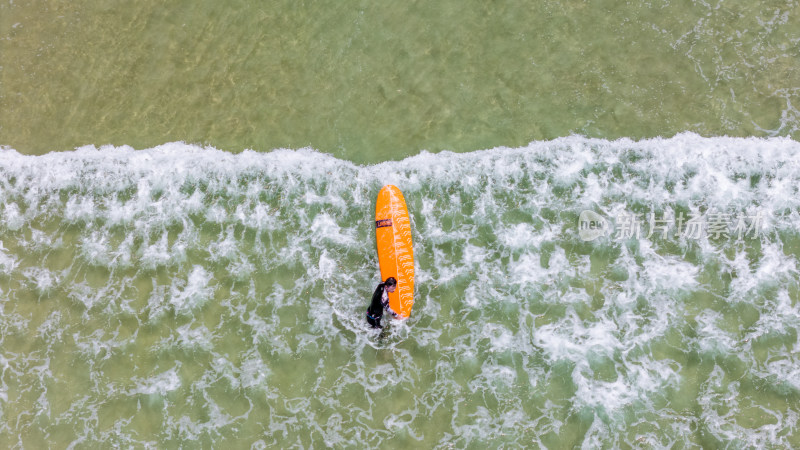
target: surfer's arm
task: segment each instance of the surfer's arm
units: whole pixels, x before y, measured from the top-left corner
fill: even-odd
[[[397,313],[393,311],[389,304],[389,300],[388,295],[389,294],[384,291],[381,297],[381,302],[383,307],[394,317],[398,317]]]

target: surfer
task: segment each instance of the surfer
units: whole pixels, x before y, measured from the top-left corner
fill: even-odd
[[[384,309],[386,309],[394,316],[398,315],[389,307],[389,302],[388,293],[395,291],[397,283],[395,277],[389,277],[384,282],[379,284],[374,292],[370,306],[368,307],[366,315],[368,323],[374,328],[383,328],[380,322],[382,318]]]

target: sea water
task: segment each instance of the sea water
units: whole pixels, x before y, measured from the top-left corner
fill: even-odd
[[[0,448],[578,448],[800,448],[800,274],[800,17],[798,0],[506,1],[373,2],[284,0],[84,2],[2,0],[0,4]],[[374,197],[386,182],[401,187],[410,211],[416,261],[416,304],[407,322],[388,320],[382,334],[368,328],[364,313],[379,276],[374,240]]]
[[[799,225],[800,144],[790,139],[708,138],[685,133],[670,139],[612,141],[574,137],[468,153],[424,153],[399,161],[363,166],[312,150],[232,153],[175,142],[138,152],[128,147],[86,147],[70,152],[28,157],[8,148],[0,153],[0,290],[0,414],[0,435],[6,446],[209,445],[231,442],[241,447],[378,446],[454,446],[495,445],[564,447],[677,446],[791,447],[798,446],[800,341]],[[374,247],[374,200],[384,182],[402,186],[411,216],[416,262],[416,304],[408,321],[390,321],[381,335],[369,328],[363,315],[379,275]],[[590,211],[607,223],[603,233],[590,239],[581,234],[581,212]]]
[[[374,163],[430,151],[471,151],[504,146],[515,147],[574,134],[613,139],[669,136],[688,131],[704,135],[800,137],[800,6],[797,0],[647,0],[634,2],[541,0],[466,0],[383,2],[324,0],[141,1],[119,4],[85,1],[1,0],[0,5],[0,143],[27,154],[69,150],[85,145],[128,145],[141,150],[175,140],[211,146],[229,152],[309,147],[353,161]]]

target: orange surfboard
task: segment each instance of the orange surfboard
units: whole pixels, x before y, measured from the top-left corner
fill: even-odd
[[[414,263],[410,221],[405,201],[402,193],[396,186],[386,185],[379,192],[376,203],[376,231],[377,249],[382,283],[389,277],[394,277],[397,281],[397,287],[393,293],[389,293],[389,307],[402,319],[409,318],[414,301]]]

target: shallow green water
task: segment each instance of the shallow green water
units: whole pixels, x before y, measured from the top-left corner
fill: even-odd
[[[0,439],[7,446],[217,446],[227,442],[237,447],[404,447],[545,446],[549,448],[650,446],[707,447],[797,447],[800,304],[800,225],[798,143],[787,139],[705,139],[685,133],[673,139],[638,142],[566,138],[521,148],[419,156],[373,166],[360,166],[313,151],[234,154],[177,143],[142,151],[112,147],[29,156],[0,150]],[[383,337],[368,329],[363,316],[378,272],[373,240],[374,198],[382,183],[402,185],[412,216],[417,282],[415,310],[407,322],[392,322]],[[588,209],[616,226],[591,240],[581,234],[581,214]],[[674,221],[666,236],[649,230],[648,214]],[[699,234],[677,221],[683,216],[708,224]],[[635,213],[642,233],[626,232],[625,218]],[[723,230],[713,226],[719,213],[727,215]]]
[[[146,1],[130,3],[52,1],[6,2],[0,6],[0,144],[34,154],[92,144],[114,144],[145,148],[176,140],[209,145],[228,151],[310,147],[358,162],[372,162],[439,150],[469,151],[500,146],[520,146],[532,141],[576,134],[605,138],[670,136],[687,130],[706,135],[798,136],[800,93],[800,18],[797,1],[657,1],[620,4],[606,1],[570,2],[350,2]]]
[[[309,447],[788,448],[800,446],[800,276],[800,112],[800,19],[797,2],[404,2],[155,2],[116,3],[9,1],[0,4],[0,148],[0,196],[0,448],[168,447],[305,448]],[[378,276],[372,224],[375,195],[385,182],[402,187],[411,212],[417,275],[415,311],[407,322],[392,322],[383,337],[367,329],[363,315]],[[666,236],[653,229],[651,220],[673,220]],[[586,225],[611,224],[589,239]]]

